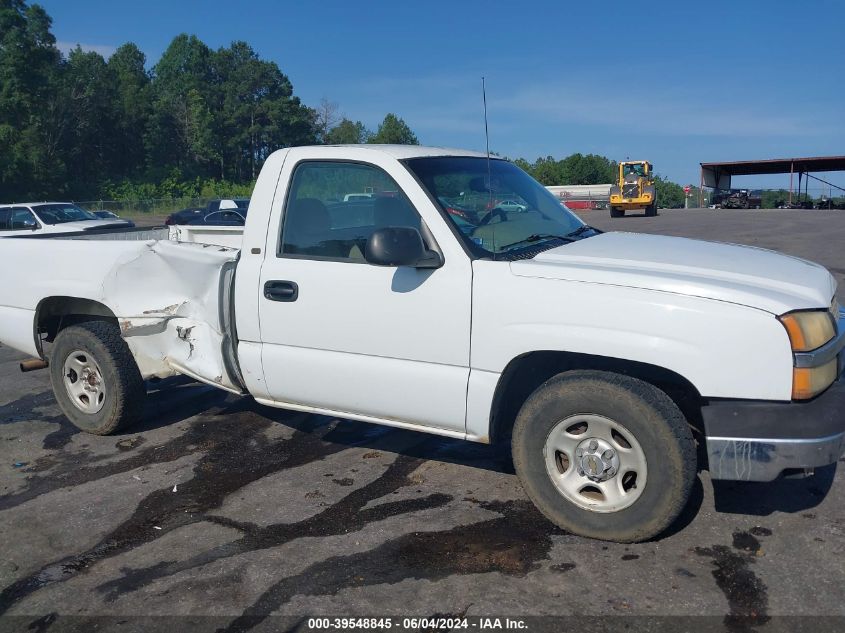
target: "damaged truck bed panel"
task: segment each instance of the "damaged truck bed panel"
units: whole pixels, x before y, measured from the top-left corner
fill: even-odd
[[[115,317],[144,378],[161,377],[182,373],[236,392],[241,392],[240,386],[226,370],[222,350],[226,338],[224,318],[231,306],[223,306],[222,282],[232,283],[231,275],[226,275],[227,265],[237,261],[239,250],[224,247],[161,241],[102,241],[93,248],[90,241],[62,240],[4,240],[3,253],[19,260],[44,253],[38,264],[39,275],[20,276],[8,269],[0,274],[0,283],[9,295],[16,297],[17,306],[0,306],[0,323],[28,320],[27,328],[14,327],[15,347],[39,354],[40,343],[31,325],[38,322],[44,297],[66,296],[79,305],[82,300],[91,302],[90,311],[102,310]],[[0,324],[0,338],[13,344],[6,335]]]

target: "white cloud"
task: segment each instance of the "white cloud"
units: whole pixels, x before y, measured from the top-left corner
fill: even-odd
[[[552,85],[526,86],[512,91],[509,97],[496,99],[491,105],[518,115],[544,118],[549,121],[591,124],[615,128],[622,128],[635,133],[647,133],[671,136],[734,136],[757,137],[763,136],[784,137],[827,134],[832,131],[807,117],[786,110],[770,111],[755,103],[744,103],[737,99],[727,102],[707,94],[691,95],[682,91],[627,92],[621,95],[610,94],[608,84],[579,85],[575,90]]]
[[[541,82],[511,81],[505,86],[487,84],[491,123],[495,119],[497,132],[510,132],[526,123],[551,125],[590,125],[628,133],[676,137],[711,136],[757,138],[797,138],[842,134],[842,126],[818,107],[796,109],[784,103],[764,101],[752,94],[723,97],[712,89],[681,86],[671,89],[648,86],[626,90],[620,94],[613,94],[611,83],[594,75],[570,76],[564,81],[554,78]],[[408,121],[428,130],[445,133],[471,130],[482,124],[481,93],[480,81],[473,76],[434,76],[412,78],[373,78],[365,82],[368,100],[357,116],[376,117],[382,108],[393,109]]]
[[[90,44],[80,42],[60,41],[56,41],[56,47],[67,57],[72,50],[79,46],[84,52],[95,52],[107,59],[116,51],[116,47],[108,45]]]

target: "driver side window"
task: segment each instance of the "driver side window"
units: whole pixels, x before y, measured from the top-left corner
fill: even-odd
[[[361,163],[322,161],[304,161],[297,166],[293,175],[284,213],[281,244],[278,255],[282,256],[364,263],[364,250],[367,240],[374,231],[388,227],[410,227],[421,230],[421,217],[399,187],[387,173],[375,166]]]

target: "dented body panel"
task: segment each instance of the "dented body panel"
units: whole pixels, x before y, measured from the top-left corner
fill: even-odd
[[[237,261],[239,251],[231,248],[166,241],[102,241],[92,250],[90,241],[64,240],[12,240],[3,241],[4,255],[17,259],[31,257],[33,253],[49,248],[50,256],[39,259],[37,274],[20,275],[9,268],[0,273],[0,281],[9,305],[0,305],[0,340],[14,348],[41,356],[40,344],[33,323],[37,323],[39,306],[45,297],[63,297],[94,302],[104,307],[117,321],[144,378],[164,377],[182,373],[232,391],[241,392],[239,381],[227,373],[222,351],[226,335],[223,316],[229,306],[222,305],[221,281],[227,264]]]

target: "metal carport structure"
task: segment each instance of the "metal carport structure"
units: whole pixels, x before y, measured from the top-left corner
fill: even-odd
[[[805,174],[808,182],[811,172],[845,171],[845,156],[830,156],[826,157],[814,157],[771,159],[751,161],[716,162],[700,163],[701,174],[699,195],[700,199],[699,204],[703,204],[703,196],[701,189],[707,187],[722,191],[731,189],[731,177],[742,175],[783,174],[790,173],[789,202],[792,203],[793,177],[797,172],[799,179],[798,191],[800,192],[802,178]],[[845,192],[843,188],[823,180],[816,178],[822,182]]]

